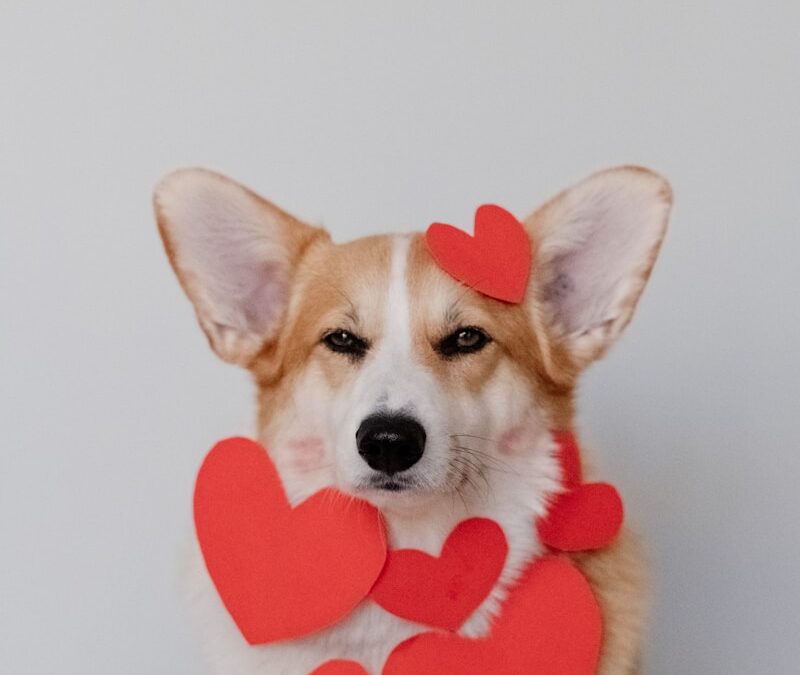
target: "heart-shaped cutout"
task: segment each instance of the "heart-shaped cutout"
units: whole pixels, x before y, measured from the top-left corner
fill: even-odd
[[[368,675],[368,673],[361,664],[354,661],[348,660],[337,659],[326,662],[314,670],[308,675]]]
[[[565,559],[547,557],[536,561],[528,570],[507,600],[488,637],[476,639],[467,638],[450,633],[431,632],[410,638],[396,647],[390,655],[383,670],[383,675],[485,675],[490,672],[508,675],[591,675],[596,672],[602,636],[602,618],[596,599],[586,579]]]
[[[426,233],[426,243],[436,262],[446,273],[477,291],[490,297],[511,303],[520,303],[524,296],[531,267],[532,244],[522,224],[510,213],[499,206],[489,204],[480,206],[475,212],[474,237],[448,224],[436,223],[430,225]]]
[[[610,544],[618,535],[624,519],[624,506],[619,494],[615,487],[607,483],[586,483],[575,487],[571,490],[559,495],[552,504],[546,517],[537,521],[537,528],[540,540],[546,545],[556,550],[570,552],[597,550]]]
[[[303,636],[331,625],[347,615],[369,592],[384,565],[386,554],[386,537],[381,516],[373,506],[330,489],[319,491],[293,509],[290,505],[277,472],[266,452],[259,444],[244,438],[231,438],[218,443],[207,455],[198,473],[194,496],[194,516],[197,535],[207,568],[225,606],[249,644],[260,644]]]
[[[385,567],[371,592],[372,599],[389,612],[412,621],[453,631],[457,630],[487,596],[497,581],[506,559],[508,548],[504,533],[496,522],[483,518],[471,518],[458,524],[447,538],[438,557],[413,549],[389,550]]]

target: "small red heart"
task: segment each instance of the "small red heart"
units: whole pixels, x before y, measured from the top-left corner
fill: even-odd
[[[540,559],[531,565],[506,602],[488,637],[477,639],[466,638],[453,633],[431,632],[412,637],[398,645],[390,655],[383,670],[383,675],[485,675],[490,672],[508,675],[591,675],[596,672],[602,636],[602,621],[599,607],[591,588],[580,572],[564,559],[548,557]]]
[[[447,273],[457,280],[490,297],[512,303],[520,303],[524,296],[531,267],[531,242],[522,224],[511,214],[499,206],[488,204],[479,207],[475,214],[474,237],[448,224],[432,223],[426,233],[426,243],[437,264]]]
[[[571,552],[597,550],[610,544],[620,531],[624,517],[624,506],[615,487],[607,483],[587,483],[576,487],[569,491],[558,496],[550,508],[547,516],[537,522],[537,528],[540,539],[546,545],[556,550]]]
[[[543,543],[553,549],[570,552],[596,550],[609,545],[620,531],[624,518],[624,507],[620,496],[615,487],[606,483],[582,483],[583,479],[579,445],[575,437],[569,430],[553,431],[553,437],[557,444],[556,456],[562,471],[562,482],[566,492],[557,496],[545,517],[537,521],[538,534]]]
[[[368,672],[364,669],[362,665],[354,661],[337,659],[326,662],[314,670],[308,675],[368,675]]]
[[[472,518],[459,523],[446,539],[438,558],[415,549],[389,550],[386,566],[371,592],[372,599],[389,612],[408,620],[456,631],[489,594],[502,571],[508,549],[504,533],[496,522],[482,518]]]
[[[224,604],[247,641],[256,644],[303,636],[326,627],[341,619],[366,597],[384,565],[386,554],[385,533],[379,511],[369,504],[329,489],[319,491],[293,509],[290,505],[276,470],[263,447],[246,438],[231,438],[218,443],[205,458],[197,477],[194,496],[194,516],[197,535],[207,568]]]

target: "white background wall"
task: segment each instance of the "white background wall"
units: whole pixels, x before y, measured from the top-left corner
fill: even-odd
[[[214,360],[168,267],[150,214],[150,190],[157,177],[177,165],[202,164],[230,173],[309,221],[325,223],[339,239],[392,230],[422,229],[434,219],[467,224],[477,203],[496,200],[521,216],[561,187],[597,168],[628,161],[653,166],[673,180],[677,201],[671,232],[633,328],[609,358],[589,373],[582,395],[582,434],[599,448],[607,473],[622,489],[632,518],[646,535],[655,565],[657,596],[647,672],[658,674],[785,674],[797,672],[800,601],[800,421],[798,182],[800,178],[800,6],[795,2],[395,2],[4,2],[0,6],[0,433],[0,672],[18,675],[172,675],[202,672],[177,587],[181,545],[189,528],[192,476],[209,444],[225,435],[251,432],[253,407],[246,375]]]

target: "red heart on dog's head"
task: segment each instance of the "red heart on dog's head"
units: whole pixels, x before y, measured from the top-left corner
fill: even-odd
[[[294,508],[290,506],[278,475],[265,450],[255,442],[242,438],[232,438],[219,443],[209,452],[198,474],[194,496],[194,516],[197,535],[207,568],[224,604],[247,641],[253,645],[302,636],[329,626],[345,616],[367,595],[384,565],[386,554],[386,539],[380,514],[373,506],[330,489],[320,491]]]
[[[496,205],[481,205],[475,213],[474,237],[448,224],[434,223],[426,231],[426,243],[437,264],[453,278],[490,297],[512,303],[520,303],[524,296],[531,267],[531,242],[523,226],[512,214]]]
[[[408,549],[389,551],[386,566],[371,592],[372,599],[389,612],[408,620],[456,631],[487,596],[494,586],[503,568],[508,548],[504,533],[496,522],[482,518],[474,518],[463,521],[455,527],[445,542],[438,558],[418,550]]]
[[[600,610],[591,588],[585,578],[567,560],[551,557],[538,560],[527,571],[506,602],[488,637],[477,639],[466,638],[454,634],[432,632],[413,637],[397,646],[390,655],[383,670],[383,675],[441,675],[445,674],[480,675],[499,673],[507,675],[591,675],[596,672],[602,636],[602,622]]]

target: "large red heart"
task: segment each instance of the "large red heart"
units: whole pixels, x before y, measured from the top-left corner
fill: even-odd
[[[591,588],[585,578],[566,559],[547,557],[539,560],[532,565],[507,600],[488,637],[477,639],[466,638],[451,633],[431,632],[410,638],[396,647],[390,655],[383,670],[383,675],[485,675],[490,672],[506,675],[591,675],[596,672],[602,636],[602,622],[600,610]]]
[[[447,538],[438,558],[414,549],[389,550],[386,566],[371,592],[372,599],[389,612],[409,620],[454,631],[458,629],[487,596],[495,584],[503,568],[508,549],[504,533],[496,522],[482,518],[472,518],[459,523]]]
[[[385,532],[379,512],[369,504],[329,489],[318,492],[294,508],[290,506],[276,470],[265,451],[259,444],[244,438],[231,438],[218,443],[208,454],[199,471],[194,492],[194,516],[197,535],[207,568],[223,602],[249,644],[259,644],[306,635],[335,623],[351,611],[369,592],[384,565],[386,554]]]
[[[531,267],[531,242],[523,226],[512,214],[498,206],[487,204],[479,207],[475,214],[474,237],[448,224],[432,223],[426,233],[426,243],[437,264],[447,273],[457,280],[490,297],[512,303],[520,303],[524,296]]]
[[[583,479],[579,448],[573,434],[567,431],[554,432],[554,437],[558,444],[557,456],[561,466],[565,492],[557,496],[545,517],[537,521],[537,529],[540,540],[549,547],[558,550],[571,552],[597,550],[610,544],[620,531],[624,518],[624,508],[623,503],[615,487],[607,483],[582,483]]]

